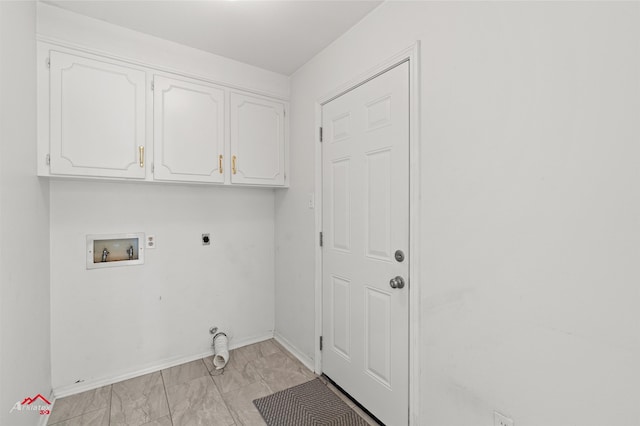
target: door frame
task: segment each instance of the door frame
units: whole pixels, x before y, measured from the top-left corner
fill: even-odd
[[[409,112],[409,228],[409,335],[409,425],[419,425],[420,380],[419,345],[420,307],[420,287],[419,283],[420,259],[419,237],[420,233],[420,86],[420,41],[416,41],[414,44],[318,99],[315,104],[315,129],[322,127],[322,106],[330,101],[378,76],[403,62],[409,62],[409,95],[410,99]],[[319,347],[319,340],[322,333],[322,269],[323,259],[320,244],[315,243],[315,373],[322,374],[322,353]],[[315,237],[317,242],[322,229],[322,147],[319,131],[316,131],[315,142]]]

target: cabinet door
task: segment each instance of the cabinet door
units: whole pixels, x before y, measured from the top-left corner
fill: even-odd
[[[50,170],[51,174],[132,178],[145,178],[144,148],[145,144],[145,87],[146,75],[144,71],[107,61],[103,61],[52,51],[50,55]]]
[[[224,90],[214,86],[170,78],[155,75],[154,80],[154,179],[159,180],[224,183],[223,155],[224,151]]]
[[[231,183],[274,186],[283,186],[285,182],[285,127],[284,104],[280,102],[238,93],[231,93],[230,100],[230,127],[231,157]]]

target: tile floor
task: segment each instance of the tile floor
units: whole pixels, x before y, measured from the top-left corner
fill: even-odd
[[[214,370],[212,356],[89,391],[56,400],[47,424],[51,426],[90,426],[127,425],[166,426],[200,425],[215,426],[251,426],[266,425],[253,404],[253,400],[318,377],[274,340],[268,340],[231,351],[230,360],[224,370]],[[371,425],[378,425],[329,383],[323,381]]]

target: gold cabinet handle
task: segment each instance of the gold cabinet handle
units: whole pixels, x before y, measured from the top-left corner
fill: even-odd
[[[232,157],[232,173],[235,175],[237,171],[236,165],[236,161],[237,159],[235,155],[233,156]]]
[[[223,174],[223,155],[219,155],[219,173],[222,174]]]
[[[144,146],[139,146],[139,166],[142,168],[144,168]]]

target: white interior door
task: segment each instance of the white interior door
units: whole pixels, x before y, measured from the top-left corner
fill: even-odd
[[[409,297],[408,283],[409,215],[409,65],[405,62],[322,106],[323,140],[322,151],[323,195],[323,338],[322,371],[386,425],[408,425]],[[405,254],[402,261],[395,259],[398,250]]]

